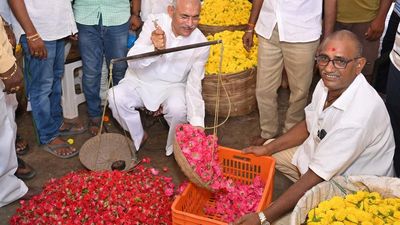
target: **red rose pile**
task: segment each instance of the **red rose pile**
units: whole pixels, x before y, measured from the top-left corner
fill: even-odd
[[[14,225],[29,224],[147,224],[151,225],[158,224],[172,224],[171,217],[171,207],[174,197],[174,185],[172,182],[172,178],[158,175],[154,175],[154,170],[145,167],[140,165],[132,172],[111,171],[97,172],[90,172],[84,171],[72,172],[59,179],[52,179],[46,184],[42,193],[28,201],[21,201],[21,206],[10,220],[10,224]]]

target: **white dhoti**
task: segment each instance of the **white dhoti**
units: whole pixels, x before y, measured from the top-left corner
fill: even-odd
[[[138,108],[145,107],[151,111],[155,111],[154,102],[151,102],[152,106],[148,107],[147,101],[149,97],[146,93],[152,90],[145,90],[134,83],[135,81],[125,78],[116,86],[109,90],[108,94],[109,106],[111,109],[114,117],[124,129],[130,132],[134,145],[138,151],[144,135],[144,132]],[[187,118],[185,94],[185,87],[182,85],[176,85],[165,90],[161,90],[157,87],[153,87],[154,92],[162,92],[158,97],[159,104],[157,108],[161,105],[163,108],[163,114],[169,126],[169,130],[167,142],[165,150],[167,157],[173,153],[173,144],[175,136],[175,129],[178,124],[187,122]]]
[[[14,175],[16,171],[18,166],[16,153],[15,148],[16,129],[15,116],[15,110],[18,103],[17,103],[15,94],[9,95],[5,95],[3,91],[0,91],[0,207],[8,204],[18,199],[24,195],[28,190],[27,186],[25,185],[23,181],[19,179]],[[0,90],[4,90],[4,84],[0,81]]]

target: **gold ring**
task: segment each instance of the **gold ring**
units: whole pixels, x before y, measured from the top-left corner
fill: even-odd
[[[38,52],[34,52],[34,55],[38,55],[39,53]]]
[[[16,86],[15,89],[15,91],[18,91],[20,88],[20,86]]]
[[[10,92],[14,92],[15,90],[14,86],[13,88],[10,88]]]

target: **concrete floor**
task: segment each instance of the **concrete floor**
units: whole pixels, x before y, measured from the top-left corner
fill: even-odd
[[[27,186],[42,186],[51,178],[55,178],[60,177],[71,171],[80,170],[85,169],[80,162],[78,157],[67,159],[60,159],[42,150],[38,144],[34,133],[31,113],[21,113],[17,118],[18,130],[19,134],[28,141],[31,151],[26,155],[22,157],[24,160],[36,169],[37,173],[36,177],[26,182]],[[149,139],[144,146],[138,153],[138,158],[151,157],[152,161],[151,167],[160,168],[166,166],[170,169],[167,175],[171,176],[177,185],[185,179],[173,156],[166,157],[164,149],[167,135],[167,129],[161,124],[157,122],[153,124],[151,119],[147,118],[145,123],[147,127],[146,129],[149,135]],[[230,118],[218,131],[219,141],[220,145],[238,149],[248,146],[250,138],[259,134],[260,131],[259,126],[258,113],[254,112],[248,115]],[[274,199],[287,189],[291,182],[286,178],[276,171],[273,195]],[[7,206],[0,208],[0,224],[8,224],[8,221],[15,211],[19,206],[18,201]],[[280,118],[278,119],[282,122],[287,106],[289,90],[285,89],[280,89],[279,93],[280,97],[279,104]],[[90,138],[90,134],[86,132],[84,134],[74,137],[75,141],[74,146],[79,149],[86,140]],[[80,117],[87,125],[86,104],[84,103],[79,106]],[[122,132],[115,124],[111,122],[106,125],[111,132]],[[213,123],[213,116],[206,115],[206,125],[211,126]],[[224,118],[219,119],[221,122]]]

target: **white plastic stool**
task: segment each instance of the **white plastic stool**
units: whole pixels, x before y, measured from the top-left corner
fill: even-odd
[[[62,79],[62,100],[63,114],[64,118],[71,119],[78,117],[78,105],[86,101],[83,93],[82,80],[82,74],[83,76],[82,67],[82,60],[77,61],[65,64],[65,70],[64,75]],[[81,93],[76,93],[75,84],[80,86]],[[78,69],[78,74],[76,77],[74,72]]]

